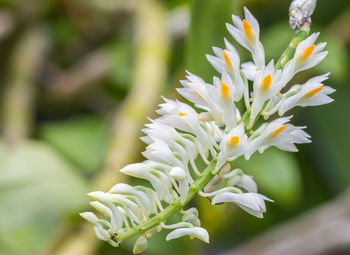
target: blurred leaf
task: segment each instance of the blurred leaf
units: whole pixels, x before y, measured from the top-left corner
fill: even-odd
[[[0,141],[0,205],[7,205],[0,212],[0,230],[7,235],[0,235],[0,243],[7,243],[4,246],[0,245],[0,251],[8,255],[15,254],[24,254],[28,255],[33,254],[38,254],[50,236],[59,219],[68,212],[76,211],[83,207],[87,202],[86,193],[88,189],[85,181],[75,174],[75,170],[49,147],[44,143],[32,141],[28,141],[14,148],[5,147]]]
[[[122,39],[118,38],[118,41],[113,41],[107,49],[109,59],[112,66],[116,68],[111,68],[108,74],[114,86],[114,89],[120,90],[120,88],[126,90],[130,83],[131,69],[131,59],[132,61],[130,38],[124,38]]]
[[[307,145],[309,161],[313,164],[313,169],[322,179],[324,187],[327,187],[332,194],[335,194],[340,192],[350,185],[350,163],[349,150],[350,138],[349,134],[350,118],[349,114],[347,114],[347,109],[349,109],[349,100],[350,88],[347,86],[339,86],[336,92],[330,96],[336,100],[328,105],[307,109],[303,119],[304,123],[308,125],[309,132],[313,138],[313,143],[308,146]]]
[[[64,121],[54,122],[44,124],[42,128],[41,135],[44,139],[55,147],[60,151],[68,158],[85,170],[90,172],[95,171],[101,166],[103,158],[107,135],[107,123],[96,117],[81,117]]]
[[[287,22],[283,21],[284,22],[277,23],[274,25],[270,27],[263,32],[261,34],[261,40],[265,48],[266,60],[269,61],[274,58],[275,62],[279,59],[279,58],[287,46],[294,35],[294,31],[291,30]]]
[[[214,1],[210,0],[192,0],[191,21],[189,39],[187,53],[187,68],[195,74],[200,74],[202,78],[208,82],[212,82],[212,75],[217,75],[206,59],[205,54],[212,54],[212,46],[222,47],[224,44],[224,36],[231,39],[231,37],[226,30],[225,22],[231,22],[231,15],[235,13],[234,8],[238,1],[228,0],[218,0]]]
[[[235,205],[228,203],[221,205],[212,205],[208,199],[202,197],[198,197],[197,200],[199,212],[199,217],[201,220],[201,224],[204,228],[208,230],[209,234],[215,236],[221,232],[227,225],[232,223],[235,219],[235,214],[232,209]],[[212,223],[215,222],[215,224]]]
[[[349,58],[349,53],[345,45],[342,44],[340,40],[338,40],[331,34],[326,31],[323,32],[320,28],[321,32],[319,42],[327,42],[327,45],[325,49],[329,52],[326,58],[315,68],[315,72],[320,73],[324,73],[331,72],[330,79],[338,83],[343,82],[348,78],[348,71],[350,67]]]
[[[252,175],[257,183],[261,193],[278,202],[278,204],[287,207],[295,205],[295,203],[299,201],[301,193],[301,179],[299,167],[295,157],[292,153],[285,152],[271,147],[262,154],[255,153],[248,162],[242,158],[240,158],[231,164],[233,168],[240,168],[247,174]]]

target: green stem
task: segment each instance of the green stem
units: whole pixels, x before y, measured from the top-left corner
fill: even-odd
[[[126,239],[128,239],[138,234],[143,234],[148,230],[158,226],[161,222],[165,222],[167,218],[168,218],[176,212],[180,210],[187,204],[197,195],[199,191],[203,189],[208,182],[216,175],[211,172],[215,169],[216,164],[216,160],[213,160],[209,165],[194,182],[189,189],[188,195],[185,201],[182,204],[180,198],[177,199],[173,202],[161,212],[150,220],[131,229],[123,233],[118,236],[114,239],[119,243]]]
[[[304,25],[297,33],[292,39],[289,44],[287,48],[285,49],[280,58],[277,62],[275,66],[275,69],[281,69],[289,60],[293,58],[295,51],[296,48],[300,42],[306,38],[309,34],[310,29],[309,25]]]

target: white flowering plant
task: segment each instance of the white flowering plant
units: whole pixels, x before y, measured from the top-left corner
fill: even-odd
[[[93,212],[85,212],[80,215],[94,225],[96,236],[114,246],[118,246],[121,242],[134,236],[139,235],[134,247],[134,253],[140,253],[147,248],[148,239],[155,233],[163,229],[172,229],[165,239],[169,240],[187,235],[191,238],[196,238],[209,243],[209,233],[201,226],[196,207],[186,208],[187,204],[197,195],[209,198],[212,204],[233,203],[252,215],[262,218],[266,210],[265,201],[273,201],[257,192],[257,185],[251,176],[247,175],[240,169],[231,169],[230,163],[239,157],[244,157],[248,160],[257,151],[261,153],[268,148],[273,146],[286,151],[297,152],[296,144],[309,143],[311,138],[304,130],[305,126],[294,126],[291,122],[292,116],[288,114],[289,110],[298,106],[304,107],[326,104],[333,100],[328,96],[335,90],[322,84],[328,77],[329,73],[314,77],[302,84],[290,85],[291,81],[295,74],[315,66],[326,57],[327,52],[323,50],[327,43],[315,43],[319,34],[315,33],[307,37],[308,29],[301,29],[277,63],[272,60],[266,64],[264,49],[260,40],[260,27],[254,16],[245,7],[243,19],[233,15],[233,24],[227,24],[227,28],[234,39],[251,53],[253,61],[241,64],[239,54],[233,45],[225,38],[225,49],[213,47],[214,55],[207,55],[208,60],[218,73],[211,85],[193,73],[187,72],[186,80],[181,81],[183,87],[178,89],[178,93],[195,105],[165,98],[157,112],[160,117],[149,122],[143,132],[147,135],[140,138],[148,145],[142,154],[147,159],[141,163],[130,164],[121,169],[122,173],[149,181],[152,187],[140,186],[132,186],[119,182],[107,192],[98,191],[87,194],[96,201],[90,203],[98,212],[99,218]],[[169,217],[175,213],[182,214],[181,221],[175,224],[166,224]],[[208,165],[204,170],[198,169],[199,163]],[[238,104],[244,105],[244,109],[239,108]]]

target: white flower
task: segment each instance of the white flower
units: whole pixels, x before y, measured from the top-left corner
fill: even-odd
[[[143,192],[142,192],[127,184],[121,183],[119,183],[115,185],[109,190],[109,193],[116,194],[123,194],[136,197],[141,204],[142,204],[142,206],[146,211],[146,212],[150,214],[151,213],[153,209],[152,206],[152,202],[148,196]]]
[[[182,221],[187,222],[188,222],[194,226],[199,227],[200,225],[200,221],[198,217],[198,210],[194,207],[191,208],[187,210],[183,211],[183,214]]]
[[[148,127],[142,130],[147,136],[141,138],[145,143],[150,144],[158,140],[162,140],[166,142],[171,150],[178,153],[185,162],[190,161],[192,167],[198,175],[199,172],[195,164],[194,160],[197,156],[198,150],[196,146],[192,141],[196,138],[189,135],[180,135],[174,128],[164,124],[156,120],[151,120],[152,122],[151,124],[147,124],[144,126]]]
[[[243,172],[241,169],[234,169],[234,170],[224,175],[224,179],[228,179],[227,185],[230,186],[236,186],[241,187],[248,191],[249,192],[257,192],[257,185],[253,179],[253,177],[245,174]]]
[[[211,111],[215,115],[219,115],[222,111],[218,106],[212,99],[208,90],[209,85],[204,80],[197,76],[187,71],[186,80],[182,80],[181,83],[183,86],[183,88],[177,88],[178,93],[188,100],[196,105],[196,107],[203,109],[207,111]]]
[[[263,124],[260,128],[255,131],[253,135],[249,139],[249,151],[245,155],[246,159],[249,159],[252,154],[257,150],[262,153],[266,149],[272,146],[274,146],[280,149],[290,151],[298,151],[294,144],[297,143],[306,143],[310,142],[308,134],[302,130],[305,127],[297,127],[290,124],[286,124],[290,119],[292,117],[286,117],[284,118],[279,118],[267,124],[267,123]]]
[[[191,74],[187,76],[187,80],[182,81],[184,88],[177,89],[180,94],[200,108],[205,110],[209,112],[211,117],[219,125],[226,125],[226,128],[230,129],[236,125],[236,108],[234,103],[234,99],[236,94],[236,88],[233,83],[229,75],[224,71],[223,71],[221,80],[215,76],[214,79],[213,85],[208,84],[198,77]],[[200,121],[202,119],[200,115],[199,117]]]
[[[142,154],[147,159],[141,163],[131,164],[119,170],[125,174],[148,181],[151,187],[120,184],[114,186],[107,192],[98,191],[87,194],[97,201],[89,203],[100,213],[101,219],[89,211],[80,215],[94,225],[94,229],[98,238],[106,241],[115,246],[136,234],[141,234],[134,247],[134,253],[140,253],[147,248],[148,238],[161,229],[175,229],[165,238],[169,240],[186,235],[209,242],[208,232],[201,227],[197,208],[183,209],[195,194],[212,199],[213,204],[232,202],[254,216],[261,218],[266,210],[265,201],[273,201],[257,193],[257,185],[251,176],[245,174],[239,168],[232,171],[229,162],[243,155],[248,159],[257,151],[262,152],[272,146],[288,151],[297,151],[296,144],[310,142],[310,136],[300,127],[288,123],[292,117],[283,117],[272,120],[268,118],[277,112],[281,115],[297,105],[303,107],[328,103],[333,101],[328,95],[335,91],[321,83],[328,78],[328,74],[312,78],[302,85],[294,85],[285,93],[281,91],[296,73],[318,64],[328,53],[323,51],[325,43],[314,44],[319,34],[313,34],[301,42],[297,47],[294,57],[288,61],[289,55],[285,53],[277,71],[272,60],[265,66],[265,56],[263,47],[259,40],[260,25],[245,7],[245,20],[233,15],[234,26],[227,24],[228,30],[239,43],[251,52],[253,60],[242,64],[235,48],[225,38],[225,50],[213,46],[214,56],[207,55],[207,59],[220,75],[213,77],[212,85],[197,76],[188,72],[185,80],[181,81],[183,88],[178,89],[179,94],[194,104],[194,107],[180,101],[163,98],[164,102],[157,111],[161,116],[151,121],[143,130],[146,135],[140,138],[148,145]],[[182,214],[181,222],[166,226],[166,219],[176,211]],[[255,129],[255,123],[261,121],[259,128]],[[250,90],[248,80],[253,82]],[[199,162],[202,169],[196,168]]]
[[[245,133],[244,127],[243,123],[242,123],[231,130],[222,140],[220,144],[220,148],[221,150],[219,154],[218,155],[215,171],[216,172],[225,164],[227,160],[231,161],[246,153],[248,149],[248,139],[246,134]]]
[[[248,80],[253,81],[254,81],[255,77],[257,72],[256,67],[254,63],[250,61],[247,62],[243,63],[242,63],[241,67],[242,71],[245,75]]]
[[[229,86],[230,90],[235,91],[234,96],[234,101],[239,101],[242,97],[244,93],[247,89],[247,85],[241,75],[240,66],[240,58],[237,51],[232,44],[230,44],[226,38],[224,39],[226,48],[225,50],[215,47],[212,48],[216,56],[206,55],[207,59],[211,64],[219,73],[225,74],[227,73],[230,77],[234,86]]]
[[[178,129],[195,135],[201,145],[198,149],[206,152],[209,148],[213,154],[213,144],[216,143],[213,137],[209,134],[207,129],[205,125],[198,122],[198,114],[193,108],[186,104],[181,102],[168,99],[164,98],[165,103],[159,105],[161,108],[156,112],[163,116],[157,119],[157,120],[165,124]]]
[[[218,203],[231,202],[236,204],[244,210],[249,213],[259,218],[263,218],[263,213],[266,212],[266,209],[264,201],[265,200],[272,202],[274,201],[260,194],[251,192],[249,193],[241,193],[223,192],[218,194],[213,198],[212,203],[214,205]]]
[[[203,228],[199,227],[189,227],[187,228],[180,228],[176,229],[167,235],[166,239],[167,241],[181,237],[185,235],[189,235],[191,239],[194,238],[200,239],[201,240],[207,243],[209,243],[209,235],[207,231]]]
[[[251,52],[255,64],[258,70],[265,65],[265,58],[264,49],[259,39],[260,32],[260,28],[258,23],[254,16],[251,14],[247,8],[244,8],[245,18],[243,21],[238,16],[232,15],[234,26],[230,24],[225,24],[228,30],[235,39],[240,44]]]
[[[134,164],[131,164],[126,166],[122,169],[119,171],[121,172],[128,175],[139,178],[144,179],[149,181],[157,192],[158,192],[161,199],[165,199],[168,201],[172,200],[171,199],[171,193],[170,195],[171,188],[171,184],[169,179],[166,175],[166,174],[161,171],[158,170],[160,169],[155,169],[145,163],[138,163]]]
[[[285,112],[286,112],[296,106],[306,107],[307,106],[314,106],[321,105],[329,103],[334,100],[328,96],[336,90],[327,86],[323,86],[322,82],[328,78],[328,74],[318,76],[311,79],[302,85],[296,85],[291,88],[286,94],[281,101],[279,105],[278,112],[281,117]]]
[[[94,230],[97,237],[101,240],[106,241],[110,239],[110,237],[108,233],[102,226],[99,222],[100,221],[96,216],[96,215],[91,212],[83,212],[85,213],[80,213],[80,216],[87,220],[89,222],[95,225]]]
[[[252,104],[250,117],[250,121],[248,125],[248,129],[252,127],[256,118],[258,114],[262,109],[266,100],[267,100],[274,96],[281,89],[280,85],[281,79],[281,70],[275,71],[273,59],[267,66],[257,73],[253,85],[254,100]]]
[[[179,191],[181,199],[181,203],[182,203],[186,200],[189,188],[189,181],[184,170],[182,168],[178,167],[174,167],[170,172],[170,174],[169,175],[177,181],[178,181],[179,185]]]
[[[296,49],[295,55],[285,66],[283,70],[283,83],[285,84],[290,81],[293,76],[297,73],[304,70],[309,69],[313,67],[319,63],[325,58],[328,53],[327,51],[322,51],[326,45],[325,41],[322,43],[314,44],[320,33],[315,33],[300,42]]]

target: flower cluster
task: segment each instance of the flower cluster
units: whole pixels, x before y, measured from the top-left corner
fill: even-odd
[[[257,186],[252,177],[247,175],[240,169],[231,169],[229,163],[242,155],[248,160],[255,151],[261,152],[272,146],[287,151],[297,151],[295,144],[308,143],[310,137],[302,127],[289,124],[292,116],[282,117],[287,112],[298,105],[302,107],[325,104],[333,101],[328,95],[335,90],[322,84],[327,78],[328,74],[315,77],[302,84],[292,86],[288,85],[295,74],[318,64],[328,54],[323,50],[325,43],[314,44],[319,34],[313,34],[304,40],[297,46],[294,56],[280,69],[276,69],[273,59],[266,65],[263,45],[259,40],[260,29],[257,20],[245,7],[245,20],[233,15],[233,25],[227,23],[227,28],[235,40],[251,53],[253,62],[240,63],[240,58],[234,46],[225,39],[225,49],[213,48],[215,56],[207,55],[207,59],[220,75],[213,78],[213,84],[209,84],[196,75],[189,72],[178,91],[183,97],[194,104],[195,108],[186,103],[165,98],[158,111],[160,117],[151,121],[143,131],[147,135],[141,138],[147,145],[143,155],[147,160],[141,163],[127,165],[120,171],[127,175],[143,179],[149,182],[153,188],[118,183],[107,192],[97,191],[88,194],[97,201],[89,203],[101,214],[100,218],[91,212],[85,212],[80,215],[93,224],[97,237],[115,246],[124,240],[138,234],[141,235],[134,245],[134,253],[141,253],[147,246],[147,241],[154,233],[163,229],[175,229],[166,236],[167,240],[187,235],[209,242],[208,232],[200,226],[197,208],[184,209],[185,205],[196,195],[208,197],[213,205],[226,202],[234,203],[247,212],[261,218],[266,210],[264,200],[272,201],[257,192]],[[183,215],[180,223],[166,225],[167,217],[178,211]],[[208,165],[206,169],[202,171],[197,167],[199,163]]]

